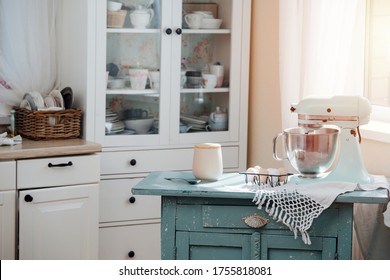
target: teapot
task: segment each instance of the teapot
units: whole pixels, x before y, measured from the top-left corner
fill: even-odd
[[[228,126],[228,115],[227,113],[222,111],[218,105],[216,108],[216,111],[211,113],[209,117],[208,122],[209,126],[212,131],[218,131],[227,130]]]
[[[154,10],[150,8],[145,8],[141,6],[138,6],[135,10],[130,13],[130,21],[134,28],[143,29],[149,26],[154,16]]]

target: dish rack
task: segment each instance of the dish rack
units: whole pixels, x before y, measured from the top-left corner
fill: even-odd
[[[279,175],[263,174],[259,173],[243,172],[238,173],[241,174],[245,175],[245,182],[246,184],[251,183],[253,183],[259,186],[263,186],[267,185],[273,187],[280,186],[286,184],[288,181],[288,177],[295,174],[291,173],[288,173]]]
[[[16,133],[26,138],[34,140],[42,140],[63,139],[76,138],[80,137],[81,123],[81,117],[82,113],[80,109],[52,110],[46,110],[36,111],[23,108],[15,108],[15,121]]]

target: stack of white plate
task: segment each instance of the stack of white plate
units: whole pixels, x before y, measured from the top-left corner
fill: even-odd
[[[191,126],[191,130],[205,131],[206,129],[208,116],[192,116],[194,115],[187,116],[181,115],[180,118],[181,121],[186,124]]]
[[[107,135],[113,134],[117,134],[123,132],[125,128],[124,122],[120,120],[118,114],[114,112],[107,108],[106,113],[105,131]]]

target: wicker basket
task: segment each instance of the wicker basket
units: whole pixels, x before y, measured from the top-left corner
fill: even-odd
[[[80,137],[81,123],[81,118],[82,112],[78,109],[71,109],[55,111],[54,110],[46,111],[34,111],[23,108],[15,108],[15,122],[17,134],[19,134],[23,137],[34,140],[40,140],[63,139],[76,138]]]
[[[125,10],[122,10],[118,11],[107,11],[107,27],[112,28],[121,28],[124,26],[125,18],[127,14],[127,11]]]

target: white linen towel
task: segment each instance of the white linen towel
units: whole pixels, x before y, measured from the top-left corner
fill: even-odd
[[[294,234],[296,239],[299,231],[301,233],[303,242],[310,245],[311,243],[308,231],[312,225],[313,221],[317,217],[334,202],[338,195],[356,190],[374,190],[380,188],[384,188],[389,189],[389,184],[384,176],[373,176],[375,182],[368,184],[358,184],[346,182],[324,182],[301,184],[288,183],[284,185],[276,187],[263,186],[258,189],[253,200],[260,210],[265,206],[265,211],[274,219],[285,224]]]

